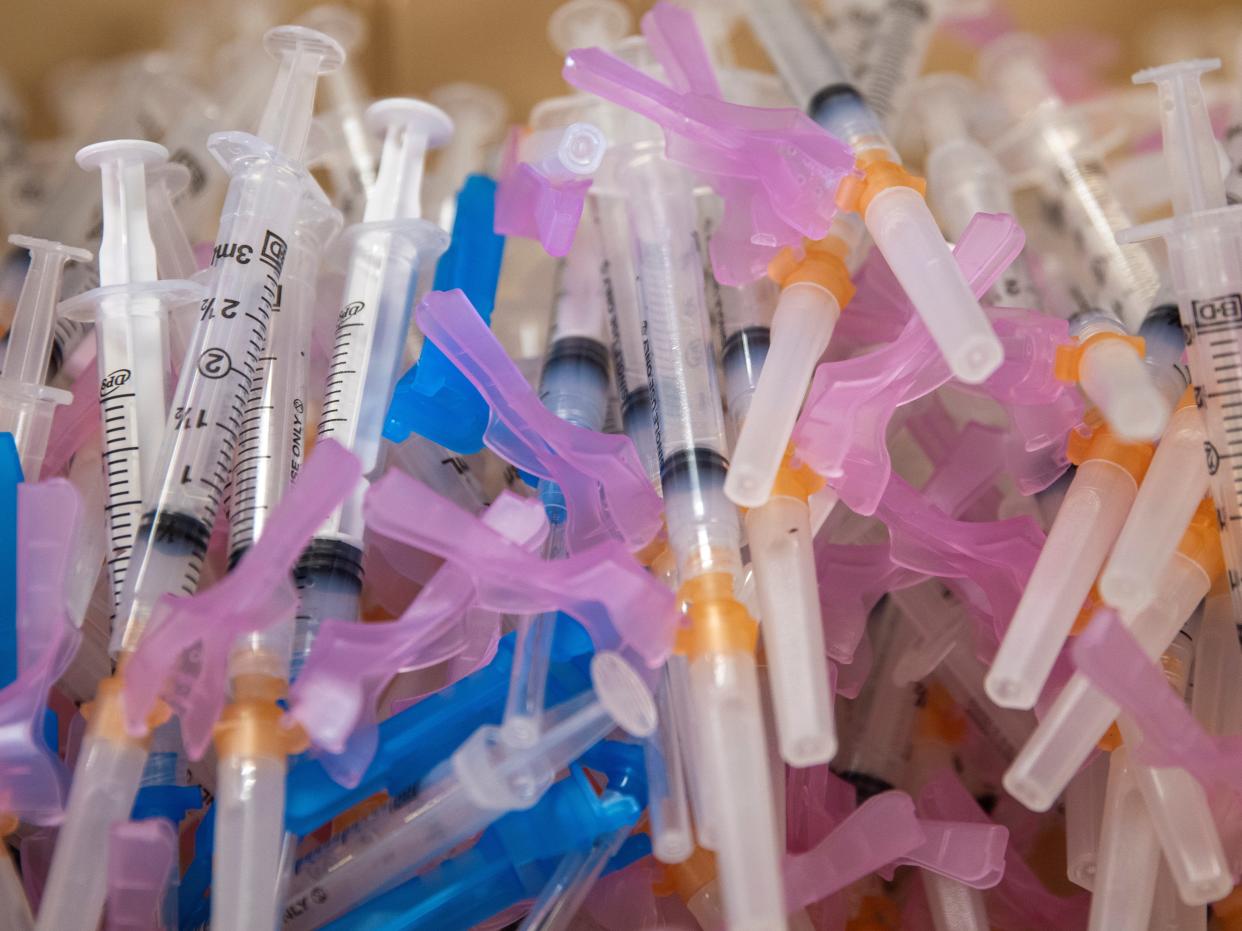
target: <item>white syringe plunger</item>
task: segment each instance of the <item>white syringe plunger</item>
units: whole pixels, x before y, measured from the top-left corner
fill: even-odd
[[[421,213],[422,184],[426,151],[443,145],[452,137],[453,121],[443,110],[428,102],[412,98],[388,98],[372,104],[366,111],[366,122],[371,131],[383,134],[384,139],[376,182],[365,211],[364,222],[419,218]]]
[[[1175,213],[1182,214],[1225,206],[1226,199],[1218,148],[1201,82],[1201,74],[1220,68],[1220,59],[1199,59],[1179,62],[1138,71],[1131,77],[1134,84],[1152,83],[1158,86],[1164,154],[1169,175]]]
[[[552,45],[563,55],[576,48],[597,46],[607,48],[628,34],[632,28],[633,20],[628,8],[617,0],[571,0],[556,9],[548,21],[547,34]]]
[[[270,55],[279,62],[279,71],[259,124],[257,135],[293,161],[300,162],[303,156],[313,114],[316,87],[318,76],[333,72],[344,64],[346,54],[341,45],[327,34],[301,26],[285,25],[270,29],[264,36],[264,45]]]
[[[157,280],[157,258],[148,218],[146,175],[147,166],[154,166],[168,161],[168,151],[158,143],[132,139],[119,139],[95,143],[79,150],[74,158],[83,170],[99,170],[101,174],[103,223],[103,234],[99,250],[100,284],[105,286]]]

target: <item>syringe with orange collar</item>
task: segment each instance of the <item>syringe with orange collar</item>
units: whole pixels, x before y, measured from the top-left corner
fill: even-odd
[[[924,198],[925,181],[907,172],[878,119],[851,82],[847,69],[817,33],[798,0],[747,0],[745,7],[748,20],[794,98],[820,126],[852,147],[859,174],[845,179],[836,195],[841,208],[858,214],[957,378],[967,383],[980,384],[998,368],[1003,358],[1002,346],[952,254]]]
[[[814,281],[835,269],[837,285],[853,291],[841,257],[809,243],[807,256],[799,261],[791,255],[782,266],[787,287],[780,294],[770,329],[766,324],[775,285],[766,279],[738,288],[719,285],[708,270],[706,280],[720,345],[727,414],[735,436],[760,439],[746,448],[763,456],[766,489],[744,517],[757,595],[781,758],[799,768],[829,762],[837,750],[837,736],[827,667],[814,554],[810,499],[825,483],[805,466],[795,468],[786,447],[801,400],[838,314],[838,301]],[[737,457],[745,454],[739,438],[725,480],[726,496],[739,473],[745,475],[750,463]]]
[[[786,925],[778,837],[755,657],[757,625],[739,598],[742,569],[741,529],[736,508],[724,494],[727,442],[706,305],[691,180],[686,170],[653,151],[636,148],[617,172],[629,212],[631,247],[643,316],[643,339],[670,549],[676,558],[680,598],[690,619],[679,647],[687,656],[698,747],[696,770],[707,785],[707,813],[720,869],[729,929],[784,929]]]
[[[1048,810],[1095,748],[1097,741],[1105,735],[1118,713],[1118,705],[1093,686],[1083,673],[1074,673],[1042,716],[1035,730],[1004,775],[1003,784],[1010,795],[1035,812]],[[1212,498],[1204,498],[1180,537],[1175,554],[1158,578],[1157,595],[1145,608],[1135,613],[1119,611],[1122,621],[1153,661],[1168,646],[1212,587],[1224,575],[1224,558]]]
[[[1153,368],[1144,364],[1144,340],[1130,335],[1114,310],[1104,303],[1097,307],[1085,302],[1073,288],[1042,296],[1036,291],[1025,253],[1017,257],[987,295],[988,302],[1001,306],[1039,309],[1067,320],[1074,343],[1057,352],[1057,374],[1062,380],[1076,382],[1117,434],[1129,439],[1156,439],[1167,420],[1169,407],[1156,385]],[[925,162],[929,185],[929,202],[946,235],[957,241],[977,212],[1016,214],[1009,175],[997,157],[971,135],[982,100],[981,90],[963,75],[935,74],[922,77],[915,88],[915,105],[910,109],[929,150]]]
[[[1067,453],[1078,468],[984,682],[986,691],[995,703],[1006,708],[1033,708],[1045,685],[1076,616],[1125,521],[1154,454],[1154,445],[1146,442],[1128,442],[1117,437],[1095,410],[1088,414],[1087,433],[1071,433]]]

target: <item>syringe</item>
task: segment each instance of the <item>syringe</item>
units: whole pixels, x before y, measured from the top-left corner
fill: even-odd
[[[603,430],[609,399],[608,352],[602,340],[606,313],[598,275],[599,249],[593,228],[580,229],[573,246],[561,266],[555,297],[550,345],[544,359],[539,390],[540,402],[562,420],[593,431]],[[520,619],[509,690],[501,733],[505,741],[528,742],[538,737],[543,710],[547,671],[550,661],[556,611]],[[553,559],[569,555],[566,543],[566,504],[558,484],[541,480],[539,490],[550,526],[543,557]]]
[[[429,100],[448,114],[454,125],[453,137],[438,154],[435,173],[429,178],[427,202],[429,214],[442,229],[452,230],[456,216],[457,196],[469,174],[490,174],[488,153],[505,125],[508,109],[503,96],[490,88],[469,82],[456,82],[433,89],[428,96]]]
[[[97,362],[109,539],[107,564],[114,610],[118,610],[145,503],[152,491],[156,455],[163,443],[168,410],[169,348],[168,312],[172,304],[198,302],[205,289],[189,280],[158,281],[156,251],[148,219],[146,166],[165,163],[168,151],[156,143],[137,140],[112,140],[85,147],[76,154],[80,167],[100,170],[103,196],[103,230],[99,253],[99,287],[63,303],[61,310],[73,318],[93,320],[96,328]]]
[[[348,165],[348,190],[334,192],[348,223],[359,221],[376,183],[376,156],[374,139],[366,120],[366,102],[369,96],[352,62],[357,49],[367,41],[367,27],[363,16],[357,11],[341,5],[328,3],[313,7],[299,20],[300,24],[327,34],[339,42],[347,55],[346,64],[325,79],[323,91],[323,116],[331,127],[333,139],[344,139]]]
[[[769,680],[781,757],[792,766],[806,766],[829,762],[836,751],[837,740],[825,653],[808,498],[823,486],[822,480],[807,469],[795,469],[786,461],[782,466],[783,442],[767,485],[772,489],[744,515],[749,552],[759,604],[766,657],[770,668]],[[746,434],[746,424],[762,420],[769,427],[773,384],[786,384],[781,375],[790,375],[789,343],[778,343],[774,353],[767,324],[774,302],[778,314],[790,304],[776,300],[775,285],[767,277],[738,288],[719,285],[708,268],[704,270],[710,311],[715,320],[722,356],[727,413],[735,434]],[[799,335],[807,381],[823,350]],[[797,404],[792,392],[784,391],[790,401],[788,427],[791,432]],[[735,458],[726,477],[725,490],[728,495],[738,462]],[[705,238],[710,238],[713,216],[706,210]],[[755,398],[769,402],[753,418]],[[784,338],[795,337],[786,318]],[[840,278],[849,288],[843,263]],[[817,316],[821,307],[805,308]]]
[[[820,40],[797,0],[746,0],[748,19],[793,96],[820,126],[851,146],[863,178],[845,181],[838,193],[838,201],[858,213],[955,375],[967,383],[981,383],[1002,363],[1003,349],[978,301],[973,295],[923,198],[925,182],[907,173],[878,120],[854,86],[838,56]]]
[[[724,495],[726,437],[703,289],[702,260],[696,241],[692,188],[687,172],[654,152],[638,150],[617,174],[628,203],[633,253],[643,314],[643,330],[670,547],[678,562],[679,598],[687,603],[691,686],[702,753],[696,764],[704,781],[710,782],[710,829],[716,844],[731,929],[780,929],[786,927],[777,833],[754,654],[756,624],[735,594],[741,578],[740,529],[736,509]]]
[[[279,727],[281,711],[276,702],[286,697],[295,621],[292,617],[239,639],[230,658],[231,700],[215,730],[217,763],[215,840],[213,856],[212,926],[221,930],[264,926],[278,908],[280,851],[283,839],[284,789],[289,733]],[[235,454],[230,515],[230,563],[235,563],[263,533],[266,521],[301,467],[307,436],[307,385],[316,278],[323,247],[342,226],[342,215],[321,195],[305,198],[281,279],[280,298],[272,309],[266,345],[247,397]]]
[[[0,431],[12,433],[27,481],[38,481],[50,433],[55,407],[72,401],[69,392],[46,385],[56,305],[60,293],[62,272],[69,261],[87,262],[92,253],[54,242],[22,236],[10,236],[9,243],[30,251],[31,261],[10,329],[0,379]]]
[[[1205,448],[1210,490],[1217,509],[1217,519],[1236,617],[1242,609],[1242,409],[1242,205],[1227,206],[1215,139],[1199,80],[1202,73],[1219,67],[1219,60],[1180,62],[1135,73],[1134,82],[1158,84],[1165,155],[1173,191],[1174,217],[1117,233],[1118,241],[1133,243],[1159,236],[1165,239],[1184,332],[1195,401],[1202,413],[1207,432]]]
[[[1157,305],[1161,282],[1159,272],[1144,247],[1119,245],[1114,233],[1131,223],[1112,191],[1101,157],[1110,140],[1107,128],[1092,124],[1087,114],[1069,109],[1057,94],[1045,69],[1043,45],[1034,36],[1012,33],[989,44],[980,55],[979,71],[985,87],[998,95],[1016,124],[991,143],[991,149],[1008,170],[1012,186],[1035,186],[1041,200],[1041,208],[1055,226],[1054,232],[1070,238],[1065,248],[1082,272],[1077,283],[1083,303],[1092,308],[1102,308],[1121,320],[1129,332],[1137,333],[1145,318]]]
[[[308,176],[301,165],[318,75],[339,66],[344,54],[332,39],[308,29],[288,26],[270,30],[264,40],[281,67],[257,136],[237,132],[213,135],[209,147],[233,175],[213,256],[215,275],[211,296],[206,301],[189,360],[181,373],[165,438],[154,474],[162,478],[141,526],[114,633],[113,649],[122,654],[118,674],[100,684],[95,710],[80,753],[65,818],[52,862],[37,927],[43,931],[94,931],[101,913],[106,889],[106,835],[111,824],[126,817],[138,786],[149,741],[127,733],[120,696],[125,656],[137,646],[157,601],[170,591],[193,593],[232,461],[246,392],[253,382]]]
[[[320,438],[334,438],[360,459],[364,476],[371,476],[379,466],[383,427],[394,384],[399,374],[420,266],[435,259],[448,246],[449,236],[421,215],[421,192],[426,149],[442,144],[452,134],[452,121],[439,109],[421,100],[393,98],[374,103],[366,112],[370,127],[385,134],[377,179],[362,222],[344,230],[351,252],[317,432]],[[297,571],[301,600],[293,657],[293,675],[297,674],[323,618],[356,619],[361,581],[363,487],[327,522],[309,546]]]

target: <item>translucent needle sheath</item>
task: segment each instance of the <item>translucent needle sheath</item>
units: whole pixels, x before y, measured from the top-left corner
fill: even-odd
[[[38,481],[50,433],[55,407],[72,400],[68,392],[46,385],[53,335],[55,308],[60,292],[63,269],[69,261],[89,261],[91,253],[58,243],[21,236],[11,236],[8,242],[31,251],[31,262],[9,333],[3,369],[0,373],[0,431],[13,434],[26,480]]]

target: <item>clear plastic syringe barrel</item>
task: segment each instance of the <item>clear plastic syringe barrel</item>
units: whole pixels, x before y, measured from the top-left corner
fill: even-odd
[[[323,200],[306,198],[282,276],[278,303],[272,308],[268,336],[257,372],[246,398],[233,465],[229,531],[230,564],[234,563],[259,539],[272,512],[301,467],[308,435],[308,380],[316,281],[322,247],[341,225],[340,215]],[[242,638],[235,648],[232,671],[288,677],[293,624],[280,623]]]
[[[738,435],[756,389],[770,343],[770,324],[778,293],[777,285],[766,276],[739,287],[722,286],[716,279],[709,262],[705,262],[704,271],[706,300],[717,343],[724,383],[724,399],[728,424],[734,438]],[[708,246],[719,222],[719,204],[712,195],[700,196],[699,224],[700,248],[706,259]]]
[[[915,683],[898,683],[893,670],[901,656],[905,640],[902,630],[900,610],[895,602],[889,601],[880,606],[869,621],[868,631],[873,640],[874,666],[865,686],[847,710],[847,725],[841,748],[832,764],[832,770],[854,786],[860,802],[899,785],[904,775],[919,696]]]
[[[360,224],[352,229],[352,248],[342,304],[339,314],[317,434],[319,438],[334,438],[360,459],[365,476],[378,466],[383,428],[392,387],[396,380],[413,309],[411,301],[420,264],[442,251],[448,237],[434,225],[422,220],[399,220]],[[360,502],[349,502],[324,525],[321,536],[342,536],[361,546]]]
[[[745,612],[731,595],[741,571],[738,511],[723,494],[726,440],[709,323],[703,292],[703,263],[695,233],[694,204],[687,172],[653,153],[639,153],[620,170],[620,182],[627,195],[633,250],[643,310],[644,345],[653,404],[670,546],[676,556],[682,587],[720,585],[729,589],[693,599],[707,611]],[[777,832],[754,654],[737,643],[698,649],[690,665],[691,690],[700,733],[704,779],[710,782],[711,821],[730,927],[741,929],[781,929],[785,924]]]
[[[154,472],[161,484],[150,501],[137,538],[112,644],[113,652],[129,652],[136,646],[156,601],[166,592],[194,593],[207,543],[227,483],[240,430],[244,403],[259,365],[306,182],[305,172],[265,143],[247,134],[227,133],[213,137],[212,146],[233,172],[212,260],[215,277],[175,392],[166,435]]]
[[[626,198],[597,192],[588,199],[589,221],[598,232],[600,249],[599,275],[606,302],[608,331],[616,389],[620,404],[624,432],[633,442],[653,486],[659,487],[659,459],[656,449],[651,397],[648,387],[637,279],[631,249]]]
[[[817,94],[825,88],[850,83],[851,78],[847,67],[821,37],[799,0],[745,0],[743,5],[746,17],[768,56],[772,61],[796,104],[803,108],[809,107]]]
[[[991,145],[1000,160],[1019,181],[1033,181],[1054,234],[1066,240],[1062,253],[1076,258],[1071,269],[1091,305],[1118,318],[1134,334],[1157,302],[1162,280],[1156,265],[1143,246],[1119,244],[1114,233],[1129,226],[1131,221],[1112,188],[1095,139],[1087,138],[1090,128],[1063,105],[1044,73],[1039,42],[1028,35],[1010,35],[989,45],[980,56],[980,72],[987,87],[997,89],[1012,118],[1020,122]]]

